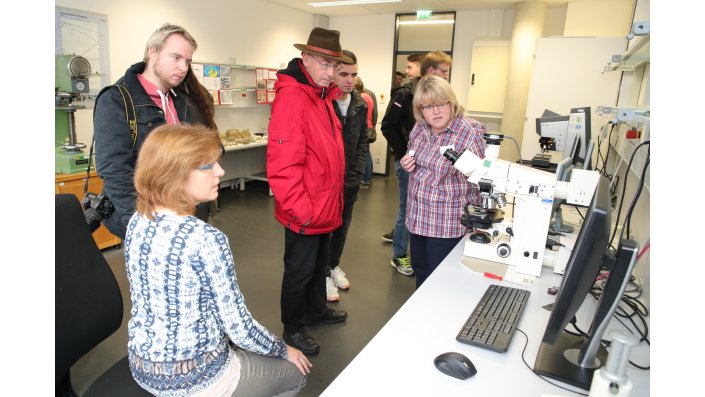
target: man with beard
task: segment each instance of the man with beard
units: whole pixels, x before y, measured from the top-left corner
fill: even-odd
[[[195,39],[182,27],[166,23],[152,34],[146,45],[143,61],[132,65],[114,85],[106,87],[97,97],[93,117],[96,160],[96,169],[104,184],[103,193],[112,203],[115,211],[103,221],[107,229],[119,238],[124,239],[127,224],[135,209],[136,196],[133,181],[133,176],[138,153],[149,132],[163,124],[191,123],[193,111],[188,104],[184,80],[188,73],[194,51],[198,48]],[[136,137],[130,125],[130,110],[125,107],[133,107],[136,124]],[[124,88],[122,93],[118,86]]]

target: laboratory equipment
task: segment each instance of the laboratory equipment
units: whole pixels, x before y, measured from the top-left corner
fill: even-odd
[[[615,255],[615,259],[595,310],[587,336],[577,336],[563,331],[568,323],[573,319],[586,298],[589,294],[603,263],[603,259],[608,252],[611,221],[611,209],[609,187],[609,179],[601,176],[591,203],[571,254],[535,361],[534,372],[563,381],[586,390],[590,387],[594,371],[605,364],[607,352],[600,342],[625,289],[632,271],[638,251],[638,245],[630,240],[622,240]]]
[[[588,152],[591,140],[591,112],[590,107],[572,108],[568,116],[563,116],[546,109],[541,117],[536,119],[536,133],[540,136],[539,141],[541,152],[535,155],[531,162],[533,167],[548,168],[553,167],[564,158],[571,158],[575,165],[582,165],[588,161]]]
[[[73,55],[56,55],[55,61],[55,172],[69,174],[81,172],[86,172],[89,160],[83,150],[87,146],[77,141],[77,135],[75,121],[75,114],[77,109],[84,108],[73,103],[79,95],[89,91],[89,77],[91,70],[90,64],[84,57]]]
[[[570,182],[557,181],[554,174],[526,166],[498,159],[499,149],[503,136],[498,134],[484,134],[487,143],[484,160],[469,151],[460,154],[449,148],[443,155],[450,160],[455,168],[468,177],[468,181],[479,186],[481,204],[476,206],[471,204],[466,206],[460,222],[473,231],[465,243],[463,255],[509,265],[512,271],[521,274],[526,284],[532,284],[540,274],[544,259],[548,229],[553,211],[553,203],[556,198],[565,199],[568,203],[586,206],[590,203],[599,175],[595,171],[573,170]],[[515,201],[511,220],[505,220],[503,208],[507,203],[506,195],[513,196]],[[557,263],[546,263],[546,265],[556,267]]]

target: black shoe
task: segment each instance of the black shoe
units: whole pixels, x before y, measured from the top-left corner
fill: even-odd
[[[319,317],[309,317],[309,324],[333,324],[342,322],[347,319],[347,312],[343,311],[326,308],[323,315]]]
[[[386,234],[381,236],[381,239],[386,242],[393,242],[393,236],[394,230],[392,230],[392,231]]]
[[[319,353],[320,347],[314,339],[306,334],[302,331],[289,334],[284,330],[283,337],[284,341],[289,345],[299,350],[305,354],[310,355]]]

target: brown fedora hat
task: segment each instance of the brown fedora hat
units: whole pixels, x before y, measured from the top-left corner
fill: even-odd
[[[332,59],[346,63],[353,63],[353,60],[347,56],[343,54],[339,39],[340,35],[340,32],[336,30],[329,30],[319,27],[315,27],[310,34],[306,44],[294,44],[295,47],[303,52],[313,55],[316,55]]]

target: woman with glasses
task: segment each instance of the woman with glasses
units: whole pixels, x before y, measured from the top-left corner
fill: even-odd
[[[413,111],[417,122],[410,134],[407,151],[400,161],[401,166],[409,173],[406,219],[406,225],[410,233],[410,251],[418,289],[468,231],[460,222],[460,217],[467,204],[479,204],[479,192],[477,186],[466,181],[466,177],[454,168],[451,162],[442,155],[449,147],[459,153],[469,150],[480,158],[484,158],[485,143],[483,139],[485,127],[476,121],[464,116],[464,109],[459,103],[449,83],[443,78],[433,75],[426,75],[420,79],[413,96]]]
[[[218,161],[223,151],[217,132],[201,125],[162,125],[153,130],[143,144],[137,162],[134,179],[137,196],[136,210],[128,223],[125,241],[125,259],[131,295],[132,308],[128,328],[128,350],[131,373],[139,385],[156,396],[192,396],[270,395],[295,396],[304,386],[312,363],[299,350],[288,346],[254,319],[247,308],[237,282],[233,258],[227,236],[219,230],[194,216],[196,204],[217,199],[219,179],[225,174]]]

